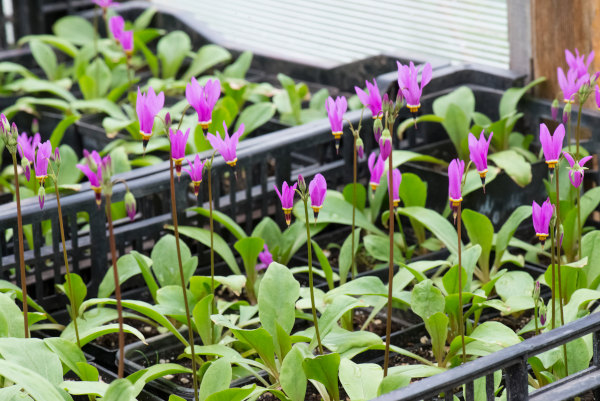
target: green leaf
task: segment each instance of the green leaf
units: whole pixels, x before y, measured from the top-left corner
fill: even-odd
[[[431,316],[439,312],[444,312],[445,306],[445,300],[439,289],[435,287],[430,279],[427,279],[414,286],[411,296],[411,309],[425,321]]]
[[[73,343],[58,337],[51,337],[43,340],[44,344],[57,356],[60,358],[61,362],[75,373],[81,380],[85,379],[84,373],[80,371],[79,364],[86,364],[86,358],[82,351]]]
[[[240,401],[245,400],[248,396],[254,392],[256,387],[255,383],[252,387],[246,388],[232,388],[220,391],[209,396],[205,401]]]
[[[196,77],[211,68],[221,63],[231,60],[231,55],[229,51],[220,46],[213,44],[208,44],[200,48],[193,59],[190,66],[181,79],[188,82],[192,77]]]
[[[61,142],[64,136],[65,132],[74,122],[78,121],[80,117],[76,115],[72,115],[70,116],[66,116],[54,129],[50,137],[51,144],[53,148],[57,147]]]
[[[211,363],[203,376],[199,391],[199,397],[200,401],[206,400],[210,395],[229,388],[232,377],[232,372],[231,365],[224,357]]]
[[[438,164],[446,166],[447,162],[432,156],[422,154],[415,152],[403,150],[394,150],[392,156],[393,160],[393,167],[396,168],[407,162],[422,162]],[[384,175],[382,178],[386,176]]]
[[[5,89],[16,91],[22,91],[27,93],[48,92],[62,98],[68,102],[73,102],[77,99],[71,94],[69,90],[65,89],[65,80],[52,82],[40,79],[32,78],[25,78],[13,82],[5,86]],[[31,103],[33,99],[28,99]],[[56,101],[56,99],[47,99],[52,100]],[[68,83],[70,87],[70,81]]]
[[[78,54],[78,49],[69,41],[59,37],[53,35],[45,34],[40,35],[28,35],[21,38],[17,43],[19,47],[26,43],[34,41],[39,41],[52,46],[73,58]]]
[[[340,283],[343,284],[345,283],[349,272],[352,266],[352,234],[350,234],[346,239],[342,245],[339,256],[339,267]],[[359,248],[360,240],[361,230],[356,228],[354,238],[354,254],[355,256]]]
[[[516,112],[518,103],[523,96],[528,91],[533,87],[546,80],[544,76],[532,81],[525,86],[521,88],[510,88],[504,92],[499,104],[499,114],[501,118],[508,116]]]
[[[88,99],[84,100],[77,100],[71,102],[71,107],[77,110],[100,111],[112,117],[123,120],[127,118],[123,112],[117,104],[107,99]]]
[[[321,355],[314,357],[305,358],[302,365],[308,379],[315,380],[323,384],[332,398],[337,401],[339,400],[338,375],[340,364],[340,355],[336,353],[330,353],[332,354]]]
[[[522,271],[509,271],[501,276],[496,282],[495,287],[497,294],[505,301],[512,297],[519,296],[526,296],[531,297],[534,289],[534,280],[529,273]]]
[[[150,24],[153,18],[157,11],[157,9],[153,7],[148,7],[136,18],[133,24],[134,28],[134,30],[141,30],[147,28]]]
[[[381,367],[377,364],[369,363],[358,364],[353,362],[350,359],[344,358],[340,360],[339,373],[339,378],[345,391],[352,401],[367,401],[377,397],[377,391],[383,378],[383,372]]]
[[[282,362],[280,374],[280,381],[283,391],[289,396],[291,401],[304,401],[307,384],[307,378],[302,367],[302,362],[304,357],[297,344],[287,354]]]
[[[175,78],[178,71],[186,56],[191,50],[191,42],[188,34],[182,31],[173,31],[159,39],[157,46],[157,51],[158,57],[161,63],[162,71],[162,78]]]
[[[277,368],[275,360],[275,353],[274,340],[267,330],[262,327],[254,330],[230,329],[237,339],[247,344],[255,350],[269,370],[271,375],[276,375],[277,371]]]
[[[333,272],[330,264],[327,257],[317,243],[312,239],[312,249],[317,257],[319,263],[325,275],[329,288],[332,289],[334,286]]]
[[[527,205],[523,205],[515,209],[497,233],[495,244],[495,255],[494,266],[496,269],[500,267],[502,257],[508,246],[509,241],[513,236],[517,229],[524,220],[531,216],[531,207]]]
[[[434,355],[439,363],[443,361],[445,353],[446,339],[448,336],[448,332],[449,318],[442,312],[437,312],[424,320],[426,329],[430,336],[432,344],[432,348]]]
[[[244,79],[249,68],[252,62],[253,56],[252,52],[244,51],[237,59],[236,61],[224,69],[223,73],[226,78],[233,78]]]
[[[65,144],[59,146],[61,164],[58,176],[59,188],[64,186],[77,184],[82,178],[83,174],[80,170],[76,168],[76,164],[79,163],[79,158],[71,147]]]
[[[181,285],[181,280],[179,272],[176,239],[173,235],[165,235],[157,242],[152,250],[151,257],[153,262],[152,269],[156,276],[161,287],[169,285]],[[197,257],[192,257],[189,248],[183,241],[179,241],[181,253],[181,260],[184,270],[185,285],[188,285],[190,277],[194,274],[197,264]]]
[[[398,212],[401,214],[414,219],[424,226],[435,235],[435,237],[444,243],[450,252],[454,253],[458,253],[458,238],[455,230],[451,223],[435,211],[421,207],[416,207],[412,207],[398,208]]]
[[[484,272],[489,272],[489,266],[490,254],[492,246],[494,233],[494,228],[490,220],[484,215],[468,209],[464,209],[462,212],[462,219],[468,234],[470,241],[474,244],[479,244],[481,247],[481,254],[479,258],[479,265]]]
[[[277,337],[276,322],[280,325],[285,332],[289,334],[291,331],[295,321],[295,303],[299,296],[300,284],[295,279],[288,268],[278,263],[274,262],[268,268],[260,283],[260,288],[258,298],[259,317],[262,325],[273,337]]]
[[[358,183],[356,185],[356,206],[358,210],[362,211],[365,209],[367,196],[367,192],[365,188],[362,184]],[[352,205],[354,197],[354,184],[347,184],[343,190],[343,196],[346,201]]]
[[[131,401],[135,398],[134,393],[134,389],[133,385],[129,380],[125,379],[117,379],[111,383],[106,391],[105,396],[101,399],[104,401]]]
[[[151,72],[154,77],[159,77],[159,70],[158,59],[150,49],[134,33],[134,49],[140,49],[145,58],[149,68]]]
[[[81,305],[85,299],[87,294],[87,287],[80,276],[74,273],[65,275],[65,282],[62,289],[65,294],[70,299],[75,305],[75,310],[78,311]],[[71,288],[69,288],[68,283],[70,280]],[[72,288],[72,293],[73,299],[71,300],[71,290]]]
[[[581,246],[581,255],[588,258],[588,263],[584,270],[587,277],[588,287],[592,289],[597,289],[598,284],[597,283],[600,276],[600,231],[592,231],[583,236]]]
[[[227,215],[226,214],[216,210],[213,210],[213,220],[219,223],[224,227],[238,240],[247,237],[247,236],[243,228],[239,226],[236,222]],[[200,207],[195,207],[187,209],[189,211],[193,211],[203,216],[208,217],[210,216],[210,210]]]
[[[443,277],[442,280],[444,288],[448,294],[458,294],[459,290],[458,275],[458,265],[455,265],[446,272]],[[463,292],[467,286],[468,282],[468,276],[465,268],[462,265],[460,270],[461,272],[462,288]]]
[[[294,118],[296,126],[297,125],[301,124],[301,97],[298,92],[295,84],[293,79],[281,73],[276,76],[285,91],[286,91],[288,98],[290,110]]]
[[[400,123],[397,129],[397,137],[400,139],[404,138],[405,131],[416,124],[420,124],[422,122],[436,122],[440,123],[444,121],[445,118],[431,114],[427,114],[423,115],[417,117],[416,119],[412,118],[408,118]]]
[[[16,384],[20,387],[36,401],[72,401],[72,398],[65,392],[34,371],[19,364],[0,359],[0,376]]]
[[[29,44],[32,54],[34,58],[38,64],[43,70],[49,80],[53,80],[57,78],[57,59],[55,54],[51,47],[39,40],[32,40]]]
[[[91,23],[82,17],[74,16],[67,16],[60,19],[53,25],[52,29],[55,35],[77,45],[84,45],[94,41],[95,35],[95,31]]]
[[[59,357],[48,348],[41,339],[0,338],[0,353],[4,360],[17,364],[21,366],[26,366],[52,384],[57,385],[62,382],[62,366]]]
[[[242,258],[246,274],[247,280],[246,287],[250,300],[254,303],[255,295],[255,290],[254,286],[256,281],[257,274],[256,267],[258,255],[263,251],[264,246],[264,242],[261,238],[255,237],[246,237],[235,242],[234,247],[238,252]]]
[[[245,108],[238,117],[235,127],[236,132],[243,122],[245,127],[244,132],[241,138],[242,139],[258,128],[260,127],[269,121],[275,116],[276,108],[271,102],[259,102],[261,103],[256,103]]]
[[[11,337],[22,338],[25,336],[24,329],[24,322],[23,313],[10,296],[0,292],[0,336],[5,337]]]
[[[379,396],[390,392],[409,385],[411,381],[411,377],[407,375],[400,373],[390,374],[383,378],[379,386],[377,395]]]
[[[213,314],[212,307],[214,295],[210,294],[200,300],[195,306],[192,313],[193,319],[196,329],[200,336],[203,344],[208,345],[214,343],[215,339],[213,339],[213,325],[210,316]]]
[[[380,261],[389,262],[390,248],[390,242],[389,237],[381,235],[366,235],[363,239],[363,244],[368,254],[375,259]],[[397,264],[404,262],[404,257],[402,256],[402,252],[395,242],[394,244],[394,263]]]
[[[519,186],[524,187],[530,183],[532,179],[531,164],[527,162],[522,155],[511,149],[491,154],[487,157],[499,167],[503,169]]]

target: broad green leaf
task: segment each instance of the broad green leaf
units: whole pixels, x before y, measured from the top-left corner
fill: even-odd
[[[340,360],[339,373],[339,379],[345,391],[352,401],[367,401],[377,397],[377,391],[383,378],[383,370],[378,364],[369,363],[357,364],[348,359],[344,358]]]
[[[583,236],[581,248],[581,255],[588,258],[588,263],[584,270],[586,274],[589,288],[593,289],[597,289],[598,284],[597,283],[600,276],[600,231],[593,231]]]
[[[249,68],[252,62],[253,57],[252,53],[248,51],[244,51],[237,59],[234,63],[226,67],[223,73],[226,78],[233,78],[244,79]]]
[[[504,253],[506,250],[509,242],[517,229],[524,220],[531,216],[531,207],[527,205],[523,205],[515,209],[497,233],[495,244],[495,255],[494,266],[496,269],[500,267],[500,262]]]
[[[458,282],[458,264],[449,269],[444,275],[442,279],[443,284],[444,288],[448,294],[458,294],[460,286]],[[468,275],[466,270],[462,265],[460,271],[461,273],[462,291],[465,291],[468,286]]]
[[[179,271],[177,251],[176,238],[172,235],[165,235],[157,242],[152,250],[151,257],[153,262],[152,269],[156,276],[161,287],[169,285],[181,285],[181,280]],[[179,245],[181,252],[181,260],[184,270],[184,275],[186,287],[189,282],[190,277],[194,274],[197,264],[197,257],[192,257],[189,248],[183,241],[179,241]]]
[[[454,253],[458,253],[458,238],[455,229],[452,224],[435,211],[421,207],[406,207],[404,208],[398,208],[398,212],[401,214],[414,219],[424,226],[435,235],[438,239],[444,243],[450,252]]]
[[[61,362],[75,373],[81,380],[85,379],[83,372],[80,371],[79,364],[86,364],[86,358],[82,351],[73,343],[58,337],[51,337],[43,340],[44,344],[57,356],[60,358]]]
[[[245,400],[248,396],[254,392],[256,386],[255,384],[248,388],[232,388],[223,390],[219,392],[213,394],[208,397],[205,401],[241,401]]]
[[[257,270],[255,269],[259,253],[263,251],[264,242],[261,238],[255,237],[246,237],[239,240],[235,242],[234,247],[242,257],[247,276],[254,276]]]
[[[534,289],[534,280],[529,273],[522,271],[509,271],[501,276],[496,282],[495,287],[497,294],[505,301],[514,296],[527,296],[531,297]]]
[[[243,123],[244,125],[244,132],[240,139],[242,139],[269,121],[275,116],[276,108],[271,102],[259,102],[244,108],[237,119],[235,127],[236,132]]]
[[[78,49],[69,41],[54,35],[46,34],[40,35],[28,35],[21,38],[17,43],[19,47],[26,43],[34,41],[39,41],[49,45],[61,51],[67,55],[73,58],[78,54]],[[0,66],[0,72],[2,69]]]
[[[48,348],[41,339],[0,338],[0,354],[4,360],[23,366],[27,367],[54,385],[59,385],[62,381],[62,367],[59,357]]]
[[[357,307],[366,306],[364,302],[353,297],[345,295],[338,295],[333,297],[331,302],[325,309],[318,321],[320,336],[325,338],[346,312]],[[318,342],[315,331],[315,334],[310,344],[310,350],[317,346]]]
[[[501,118],[508,116],[515,112],[516,112],[518,103],[525,93],[533,87],[540,83],[545,81],[547,79],[545,77],[541,77],[537,79],[532,81],[525,86],[521,88],[513,87],[515,88],[510,88],[504,92],[500,101],[499,108],[499,114]]]
[[[467,354],[478,356],[485,356],[501,349],[521,342],[521,339],[516,335],[512,329],[499,322],[489,321],[478,325],[469,336],[470,338],[476,340],[466,344],[466,350]]]
[[[52,148],[56,148],[61,142],[64,136],[65,132],[74,122],[78,121],[80,117],[76,115],[72,115],[70,116],[66,116],[54,129],[50,137]]]
[[[27,93],[48,92],[57,96],[69,102],[73,102],[77,100],[65,86],[70,86],[70,81],[54,81],[52,82],[40,79],[32,78],[25,78],[13,82],[5,86],[5,89],[16,91],[22,91]],[[46,99],[55,101],[57,99]],[[32,100],[28,101],[32,103]]]
[[[462,86],[457,89],[444,96],[439,97],[434,101],[433,106],[434,113],[438,116],[446,116],[449,112],[450,105],[455,105],[467,116],[472,116],[475,110],[475,97],[473,92],[468,86]]]
[[[358,183],[356,185],[356,206],[358,210],[362,211],[365,209],[367,196],[367,192],[365,188],[362,184]],[[352,205],[354,197],[354,184],[347,184],[343,190],[343,195],[345,200]]]
[[[331,266],[327,257],[322,250],[318,244],[312,239],[312,249],[317,257],[319,263],[325,275],[326,281],[327,279],[328,286],[331,290],[334,286],[334,282],[333,273]]]
[[[400,123],[397,129],[397,137],[403,140],[405,131],[416,124],[418,125],[422,122],[436,122],[440,123],[444,121],[445,118],[431,114],[427,114],[423,115],[417,117],[416,119],[412,118],[408,118]]]
[[[238,225],[234,220],[224,213],[213,209],[213,220],[219,223],[227,229],[237,240],[247,237],[247,236],[243,228]],[[209,210],[201,207],[195,207],[187,209],[187,210],[196,212],[197,213],[208,218],[210,214]]]
[[[0,292],[0,337],[11,337],[22,338],[25,336],[24,329],[24,322],[23,313],[10,296]]]
[[[185,303],[182,289],[180,284],[178,285],[171,285],[160,288],[157,292],[157,310],[164,315],[170,316],[185,324],[187,321],[187,312],[185,308]],[[195,305],[197,300],[187,288],[186,293],[189,305]]]
[[[157,54],[161,63],[162,71],[162,78],[175,78],[177,73],[185,58],[191,49],[191,42],[188,34],[182,31],[173,31],[159,39],[157,46]]]
[[[431,316],[439,312],[444,312],[445,306],[445,302],[444,297],[439,289],[434,286],[431,280],[427,279],[414,286],[411,296],[411,309],[425,321],[427,319]]]
[[[58,175],[59,187],[77,184],[82,179],[83,173],[75,166],[79,162],[79,158],[73,149],[68,145],[64,144],[59,147],[61,162],[60,169]]]
[[[339,400],[338,375],[340,363],[340,355],[336,353],[330,353],[332,354],[321,355],[313,357],[305,358],[302,364],[305,373],[308,379],[315,380],[323,384],[330,396],[332,396],[334,400]]]
[[[213,325],[210,317],[213,313],[212,308],[214,296],[211,294],[207,295],[198,302],[193,309],[192,314],[194,323],[199,334],[203,344],[208,345],[213,344],[216,339],[213,339]]]
[[[470,241],[474,244],[479,244],[481,247],[481,255],[479,259],[479,267],[485,272],[489,272],[489,266],[490,254],[492,246],[494,233],[494,228],[490,220],[484,215],[469,209],[464,209],[462,212],[462,220],[467,231]]]
[[[272,336],[276,337],[277,333],[275,323],[277,322],[289,335],[295,321],[295,303],[299,296],[300,285],[294,278],[292,274],[287,267],[274,262],[268,268],[260,283],[260,288],[258,298],[259,317],[262,325]]]
[[[206,400],[210,395],[229,388],[231,382],[232,374],[231,364],[225,359],[221,358],[211,363],[210,365],[203,375],[199,390],[199,400],[202,401]]]
[[[70,273],[72,274],[65,275],[65,282],[61,289],[69,299],[75,306],[75,310],[78,311],[82,303],[85,299],[87,295],[87,287],[80,276],[74,273]],[[70,280],[70,286],[68,285]]]
[[[91,395],[100,397],[104,396],[110,384],[99,381],[82,381],[66,380],[61,383],[60,387],[66,390],[72,395]]]
[[[407,375],[400,373],[394,374],[388,374],[388,376],[384,377],[379,385],[377,395],[379,396],[390,392],[406,386],[411,383],[411,377]]]
[[[532,179],[531,164],[526,161],[523,156],[518,153],[514,150],[507,150],[499,152],[493,153],[488,156],[489,160],[490,160],[499,167],[503,169],[519,186],[524,187],[530,183]]]
[[[71,107],[78,110],[100,111],[110,116],[118,119],[125,120],[126,116],[116,103],[112,102],[107,99],[87,99],[85,100],[77,100],[71,102]]]
[[[252,330],[232,329],[231,330],[237,339],[247,344],[255,350],[269,370],[271,375],[275,375],[277,371],[277,368],[275,360],[275,354],[274,339],[264,327]]]
[[[390,246],[390,242],[388,237],[381,235],[366,235],[363,239],[363,244],[368,254],[375,259],[380,261],[389,262]],[[395,242],[394,245],[394,263],[397,264],[404,262],[404,258],[400,249]]]
[[[241,274],[241,272],[234,256],[228,244],[217,234],[213,232],[214,240],[214,250],[227,264],[234,274]],[[210,231],[202,228],[189,226],[179,226],[179,233],[201,243],[206,246],[210,247]],[[167,229],[172,230],[172,226],[167,226]]]
[[[213,44],[208,44],[200,48],[194,57],[190,66],[181,79],[188,82],[192,77],[196,77],[216,65],[231,60],[231,55],[229,51],[220,46]]]
[[[72,398],[65,392],[36,372],[26,367],[16,363],[0,359],[0,376],[16,384],[20,387],[36,401],[72,401]]]
[[[133,384],[129,380],[125,379],[117,379],[110,384],[106,391],[105,396],[101,399],[104,401],[131,401],[135,399],[134,388]]]
[[[39,40],[31,40],[29,44],[30,49],[34,58],[38,64],[43,70],[49,80],[53,80],[57,78],[57,59],[55,54],[51,47]]]
[[[157,9],[153,7],[148,7],[137,17],[133,23],[133,26],[135,30],[141,30],[147,28],[150,24],[153,18],[157,11]]]
[[[448,336],[448,330],[449,320],[448,316],[441,312],[437,312],[426,319],[424,319],[426,329],[430,336],[432,344],[432,349],[438,363],[442,362],[445,355],[446,339]]]
[[[340,281],[341,285],[345,283],[349,272],[352,266],[352,261],[353,257],[352,252],[352,234],[350,234],[346,239],[342,245],[340,252],[338,261],[339,263],[338,270],[339,268]],[[356,229],[354,235],[354,255],[356,255],[359,247],[360,241],[361,229]]]
[[[55,35],[77,45],[84,45],[94,41],[95,35],[95,31],[91,23],[82,17],[76,16],[67,16],[60,19],[53,25],[52,29]]]
[[[432,163],[436,164],[447,165],[447,162],[432,156],[422,154],[410,151],[402,150],[394,150],[392,156],[393,167],[396,168],[407,162],[421,162]]]
[[[287,354],[284,359],[281,366],[280,379],[281,387],[290,398],[291,401],[304,401],[307,384],[307,378],[302,367],[302,363],[304,356],[296,344]]]

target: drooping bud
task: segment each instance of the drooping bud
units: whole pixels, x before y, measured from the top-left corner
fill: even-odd
[[[376,117],[375,119],[374,117],[373,128],[373,132],[375,140],[378,144],[381,137],[383,131],[383,127],[382,118],[380,117]]]
[[[18,129],[15,123],[13,122],[11,128],[10,126],[10,131],[7,131],[6,134],[5,144],[7,148],[11,154],[15,154],[17,150],[18,136]]]
[[[136,211],[136,200],[133,194],[128,190],[127,191],[124,197],[124,201],[127,214],[132,222],[135,219]]]
[[[165,122],[167,130],[170,128],[172,120],[171,122],[171,119],[170,112],[167,112],[165,118]]]
[[[535,304],[539,300],[540,294],[540,282],[538,281],[536,281],[535,286],[533,292],[533,297]]]
[[[359,137],[356,142],[356,148],[357,154],[359,159],[362,159],[364,156],[364,144],[361,138]]]
[[[403,98],[402,93],[400,90],[397,95],[395,104],[394,109],[394,114],[397,115],[400,111],[401,108],[403,104]]]
[[[301,193],[305,193],[306,189],[306,183],[302,175],[300,174],[299,173],[297,183],[298,181],[298,189],[299,189]]]
[[[382,101],[382,111],[383,115],[391,115],[393,110],[393,104],[390,102],[389,97],[387,93],[386,92],[383,96]]]
[[[102,192],[108,196],[112,196],[112,175],[113,173],[112,168],[112,164],[110,154],[109,156],[104,157],[102,161],[101,169],[102,173]]]
[[[557,99],[554,99],[554,100],[551,105],[551,112],[552,118],[553,120],[557,121],[558,113],[559,103]]]
[[[539,316],[540,322],[542,326],[545,326],[547,316],[546,307],[544,303],[542,303],[539,309]]]
[[[39,201],[40,209],[43,209],[45,197],[45,190],[44,186],[40,186],[38,190],[38,197]]]
[[[572,109],[571,103],[566,103],[565,107],[563,109],[562,120],[564,125],[565,125],[570,121],[571,115],[571,107]]]
[[[385,162],[391,153],[392,149],[392,140],[390,132],[387,128],[382,131],[383,132],[379,141],[381,159],[382,158]]]
[[[57,146],[55,149],[53,160],[54,159],[55,164],[57,168],[60,168],[61,160],[59,149]]]
[[[0,114],[0,128],[2,131],[2,133],[6,133],[10,131],[10,124],[4,114]]]
[[[25,176],[27,180],[28,182],[30,178],[30,169],[31,165],[29,161],[26,157],[23,157],[21,160],[21,165],[25,173]]]

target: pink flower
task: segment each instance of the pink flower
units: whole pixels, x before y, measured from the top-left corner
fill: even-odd
[[[485,192],[485,179],[487,171],[487,160],[489,145],[493,135],[493,132],[491,132],[487,140],[485,139],[484,130],[481,130],[479,141],[472,133],[469,133],[468,140],[468,145],[470,153],[470,159],[474,164],[480,176],[484,190]]]
[[[448,167],[449,187],[448,192],[449,194],[450,206],[456,217],[457,210],[460,205],[462,201],[462,180],[464,173],[464,169],[465,165],[463,160],[457,159],[453,159]]]
[[[35,159],[34,167],[37,180],[40,182],[40,186],[44,185],[45,180],[48,176],[47,172],[49,159],[52,155],[52,147],[49,140],[42,143],[38,143],[38,146]]]
[[[589,80],[589,74],[585,74],[584,76],[578,77],[578,73],[577,70],[569,69],[566,76],[562,68],[558,67],[557,69],[558,81],[560,87],[563,94],[563,99],[565,103],[573,103],[574,101],[573,97],[579,90],[582,84]]]
[[[185,151],[190,131],[190,127],[186,130],[185,134],[180,130],[178,130],[174,133],[170,127],[169,132],[169,136],[171,147],[171,158],[173,159],[175,166],[178,179],[181,175],[182,163],[185,157]]]
[[[30,163],[34,163],[35,154],[35,150],[37,146],[41,141],[41,137],[39,133],[36,133],[32,138],[28,136],[26,132],[22,132],[18,138],[18,147],[19,155],[26,165],[25,170],[25,175],[27,180],[30,181]]]
[[[390,135],[388,130],[386,129],[382,135],[379,140],[380,152],[380,156],[384,162],[385,161],[386,161],[391,153],[392,149],[392,144],[391,135]],[[386,134],[387,131],[387,136]]]
[[[133,31],[123,31],[121,35],[118,39],[123,49],[127,56],[130,56],[133,52],[134,47],[133,44]]]
[[[124,197],[124,201],[126,212],[131,221],[132,221],[136,218],[135,217],[137,210],[136,200],[133,194],[128,190],[127,191]]]
[[[532,219],[534,228],[536,235],[542,243],[545,241],[549,234],[549,226],[553,213],[553,206],[548,198],[541,206],[534,201],[533,200],[532,207]]]
[[[564,125],[560,124],[556,129],[553,136],[551,136],[546,125],[542,123],[540,126],[540,134],[539,138],[541,143],[545,158],[549,168],[552,169],[556,166],[562,150],[565,131]]]
[[[245,128],[243,122],[237,131],[230,137],[229,136],[226,123],[223,121],[223,125],[225,136],[223,140],[219,134],[214,135],[209,133],[206,138],[210,142],[211,146],[221,154],[227,164],[235,168],[237,161],[236,149],[240,138],[243,134],[244,128]]]
[[[364,106],[369,108],[372,114],[373,118],[378,117],[382,110],[382,99],[375,79],[373,79],[373,83],[366,81],[367,92],[363,91],[360,87],[355,86],[355,90],[361,102]]]
[[[311,181],[309,184],[309,192],[311,200],[311,206],[314,213],[315,223],[319,212],[323,205],[327,190],[327,184],[325,179],[322,174],[317,174]]]
[[[202,175],[203,169],[205,162],[201,161],[199,155],[196,155],[194,164],[188,158],[189,169],[184,169],[190,176],[191,180],[194,185],[194,191],[196,198],[198,197],[200,185],[202,181]]]
[[[289,226],[291,222],[291,214],[293,206],[293,201],[297,184],[296,182],[293,186],[289,186],[285,181],[282,186],[281,193],[276,185],[274,187],[279,197],[282,204],[282,209],[284,212],[287,225]]]
[[[221,92],[221,87],[219,79],[209,79],[205,86],[201,86],[197,81],[195,77],[192,77],[191,82],[186,85],[186,98],[189,104],[196,110],[198,118],[198,123],[202,128],[206,134],[208,128],[212,121],[212,112],[219,97]]]
[[[393,189],[390,194],[389,185],[389,173],[386,173],[388,185],[388,196],[392,196],[394,208],[398,206],[400,201],[399,190],[402,180],[402,176],[400,170],[396,168],[397,169],[393,169],[392,180]]]
[[[569,178],[572,184],[575,188],[579,188],[583,181],[585,167],[584,166],[586,162],[593,158],[589,156],[584,157],[577,163],[570,154],[566,152],[563,152],[564,157],[568,162],[570,166],[569,174]]]
[[[136,104],[136,110],[140,126],[140,134],[142,134],[144,150],[152,134],[152,131],[155,117],[164,105],[164,93],[160,92],[157,96],[151,86],[144,95],[138,86],[138,94]]]
[[[339,148],[340,139],[343,133],[343,116],[347,109],[347,101],[345,97],[337,97],[335,100],[330,96],[325,104],[329,119],[333,137],[334,135],[336,150],[337,152]]]
[[[259,270],[263,270],[269,267],[270,264],[273,263],[273,257],[271,253],[269,251],[267,244],[264,244],[264,251],[259,253],[258,258],[259,259],[261,263],[257,264],[255,269],[258,271]]]
[[[122,35],[124,31],[125,22],[123,18],[122,17],[117,15],[110,18],[109,23],[109,28],[114,38],[119,42]]]
[[[113,0],[93,0],[94,3],[100,7],[104,9],[108,8],[114,5],[114,4]]]
[[[600,111],[600,86],[596,85],[595,92],[595,99],[597,107]]]
[[[368,165],[370,173],[370,184],[373,192],[376,190],[380,182],[382,176],[385,169],[385,165],[384,161],[381,157],[376,155],[375,153],[371,153],[368,159]]]
[[[419,70],[414,65],[412,60],[409,65],[403,65],[397,60],[398,72],[398,82],[400,91],[407,102],[407,106],[412,113],[417,112],[420,107],[420,96],[421,98],[423,88],[431,81],[432,75],[432,68],[430,64],[426,63],[422,70],[421,79],[421,84],[419,87],[418,78]]]
[[[565,58],[570,70],[574,70],[577,74],[577,78],[581,78],[587,74],[590,66],[594,58],[594,50],[590,54],[585,62],[585,54],[580,55],[578,50],[576,47],[575,51],[576,55],[574,55],[567,49],[565,49]]]
[[[356,149],[358,158],[361,159],[364,157],[364,144],[361,138],[359,137],[356,142]]]
[[[77,164],[76,166],[86,175],[95,194],[96,202],[99,208],[101,202],[102,171],[105,166],[110,164],[110,156],[106,156],[102,159],[96,150],[90,154],[87,150],[84,150],[84,154],[87,160],[87,164]]]

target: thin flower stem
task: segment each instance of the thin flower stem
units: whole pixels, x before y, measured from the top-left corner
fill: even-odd
[[[578,235],[578,260],[581,260],[582,256],[581,254],[582,242],[582,233],[581,212],[581,192],[579,188],[576,188],[577,194],[577,213]]]
[[[78,311],[76,307],[70,274],[70,270],[68,261],[68,257],[66,249],[66,243],[65,238],[62,212],[61,208],[59,191],[58,186],[58,181],[56,175],[54,175],[54,183],[56,199],[57,200],[58,216],[59,225],[63,250],[63,254],[64,262],[66,270],[66,278],[68,289],[70,296],[71,309],[72,319],[74,327],[77,344],[78,347],[81,348],[80,338],[79,334],[78,325],[77,321]]]
[[[211,279],[211,294],[213,294],[213,309],[215,308],[216,304],[214,297],[215,282],[214,277],[214,227],[213,212],[212,189],[212,179],[211,181],[212,173],[212,162],[211,166],[208,170],[208,187],[209,209],[209,214],[210,236],[210,247]],[[212,326],[212,320],[211,323]]]
[[[351,247],[352,254],[351,277],[353,281],[356,275],[355,252],[355,223],[356,201],[357,172],[357,136],[353,135],[353,146],[353,198],[352,221],[352,239],[351,237],[352,245],[352,249]]]
[[[560,312],[561,325],[565,325],[563,305],[564,303],[563,294],[563,290],[561,276],[561,270],[560,247],[561,247],[560,226],[559,185],[559,164],[557,164],[556,169],[556,218],[556,246],[558,286],[558,292]],[[566,375],[568,375],[568,365],[566,344],[563,344],[563,349],[565,369]],[[579,140],[579,128],[577,131],[577,152],[578,154]],[[579,124],[579,117],[578,119],[578,126]]]
[[[581,118],[583,106],[581,103],[579,106],[577,123],[576,134],[576,159],[579,160],[580,154],[580,128]]]
[[[323,347],[321,341],[316,310],[314,294],[313,278],[312,261],[312,254],[311,239],[309,222],[308,213],[308,200],[305,195],[303,198],[305,213],[305,218],[307,234],[307,247],[308,255],[309,277],[309,283],[313,320],[317,339],[318,343],[319,353],[323,356]]]
[[[118,378],[123,378],[124,372],[124,342],[123,319],[123,312],[121,294],[117,264],[116,246],[114,234],[111,206],[111,195],[105,195],[106,203],[105,207],[108,223],[110,249],[113,269],[113,273],[115,288],[115,295],[117,307],[119,331],[118,335],[119,351],[118,374]]]
[[[551,241],[551,254],[552,276],[552,287],[551,285],[552,293],[552,317],[551,328],[555,330],[556,323],[555,325],[556,311],[556,271],[555,248],[555,237],[554,233],[555,233],[554,227],[551,227],[550,231]]]
[[[536,299],[534,306],[534,313],[535,331],[535,335],[537,335],[539,334],[538,317],[538,302]]]
[[[393,255],[394,243],[394,212],[392,191],[393,185],[393,167],[392,156],[393,152],[390,152],[388,159],[388,180],[389,218],[389,257],[388,280],[388,295],[387,310],[386,333],[384,368],[384,377],[386,377],[388,372],[391,335],[392,299],[394,270],[394,259]]]
[[[182,263],[178,225],[177,210],[174,180],[174,169],[173,158],[170,156],[170,186],[172,210],[172,216],[178,261],[179,271],[185,308],[189,340],[191,350],[192,376],[194,392],[194,400],[198,401],[198,382],[197,375],[196,356],[194,346],[194,334],[190,314],[190,309],[187,295],[187,291]]]
[[[26,282],[26,275],[24,257],[23,227],[21,209],[20,191],[19,178],[17,168],[16,150],[13,154],[11,151],[12,156],[14,177],[15,181],[15,189],[17,208],[17,225],[19,249],[20,276],[22,295],[23,312],[24,322],[24,332],[25,338],[29,338],[28,307],[28,302]]]
[[[459,333],[461,337],[462,353],[462,360],[464,364],[466,361],[466,354],[464,332],[463,306],[462,293],[462,251],[461,235],[462,215],[462,203],[459,203],[458,207],[457,218],[458,249],[458,284],[459,306],[458,314],[459,318]]]

